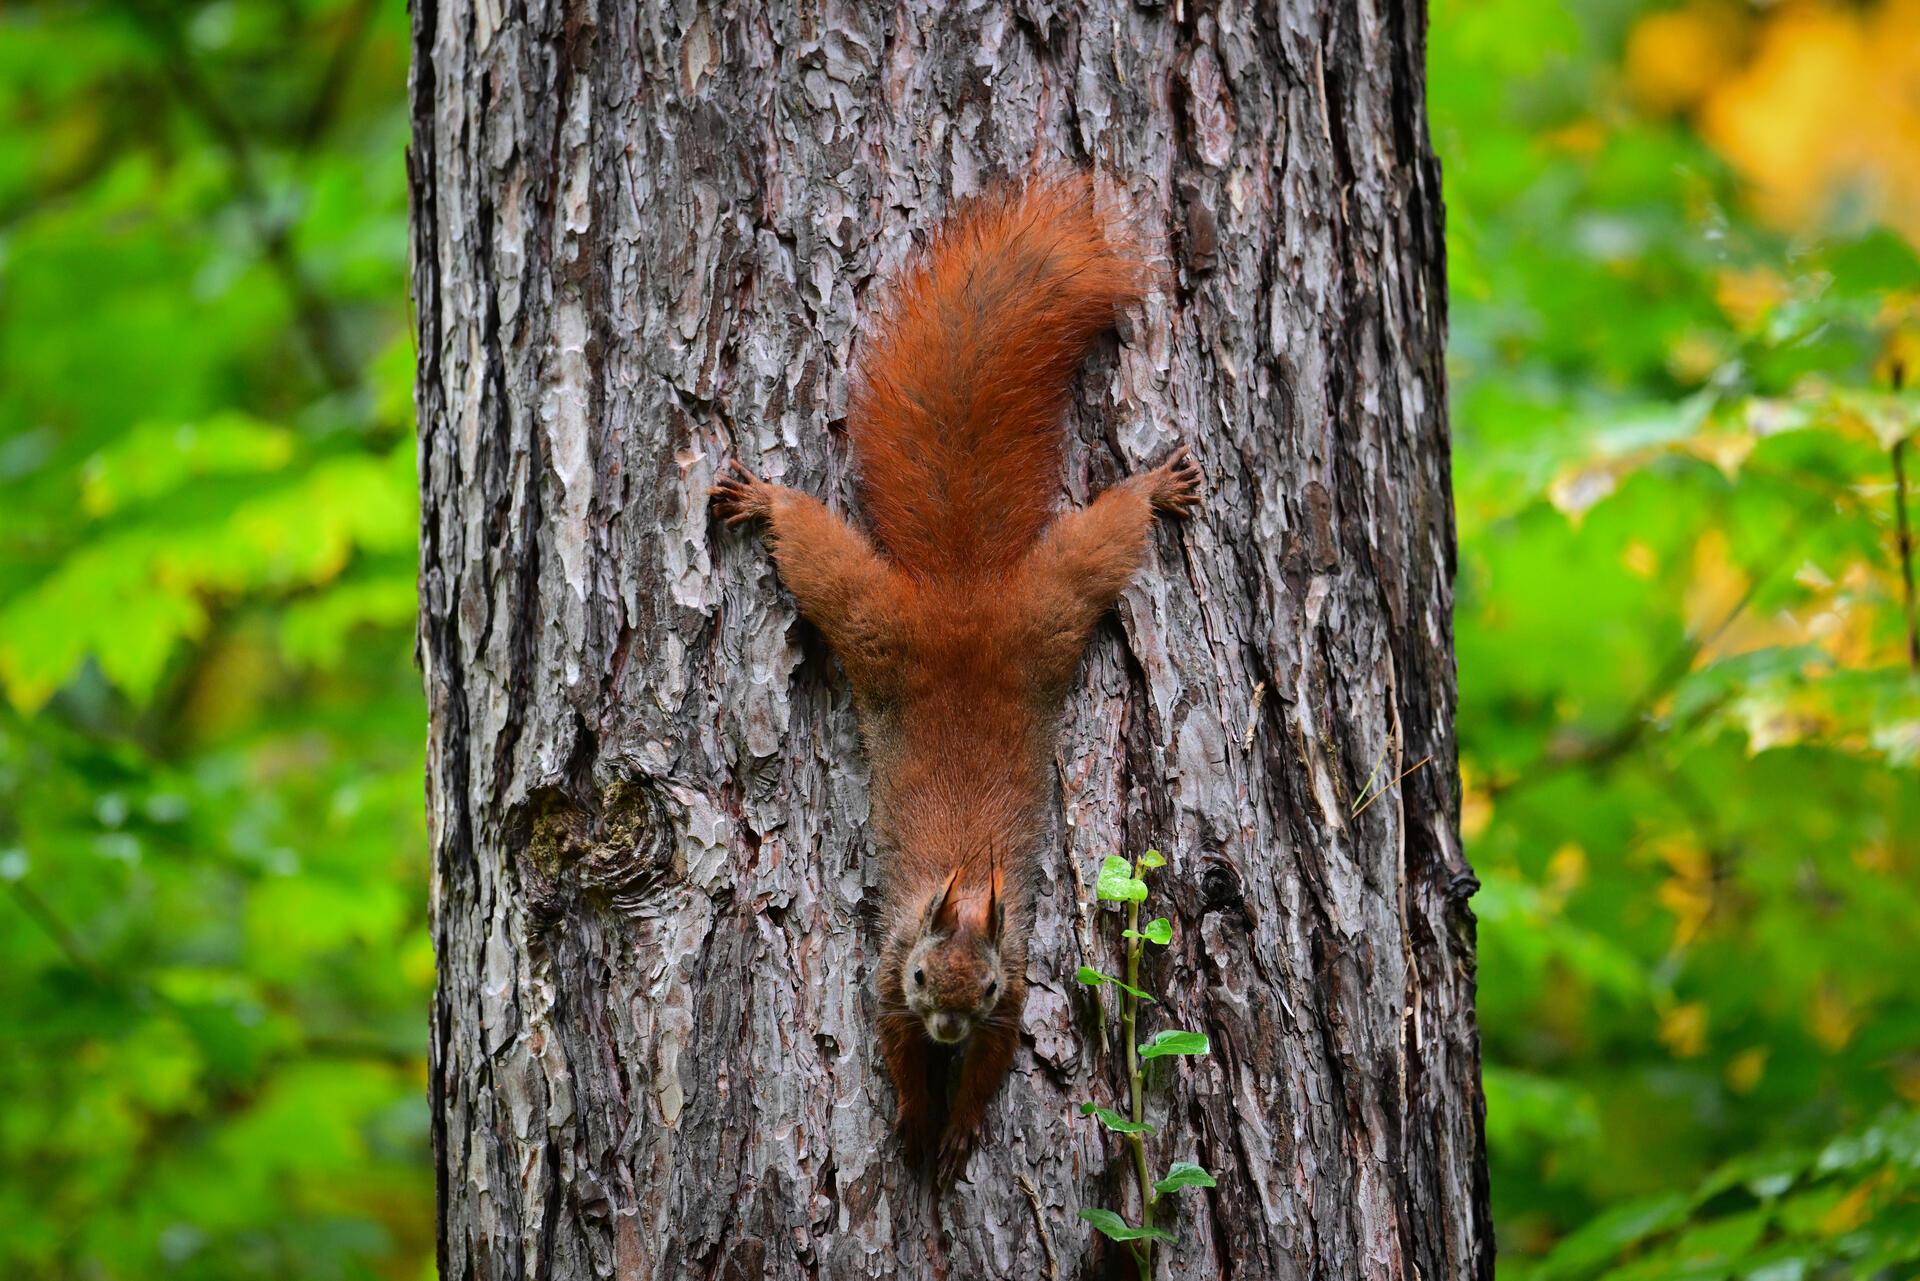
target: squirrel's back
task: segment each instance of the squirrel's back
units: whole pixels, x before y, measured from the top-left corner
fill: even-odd
[[[1133,246],[1116,238],[1096,207],[1089,177],[1073,174],[1041,177],[975,197],[950,218],[894,287],[862,362],[849,409],[849,427],[861,470],[866,511],[874,532],[896,564],[919,575],[947,577],[1002,568],[1021,557],[1048,523],[1058,485],[1062,414],[1073,373],[1098,335],[1113,324],[1116,309],[1141,296],[1144,270]]]

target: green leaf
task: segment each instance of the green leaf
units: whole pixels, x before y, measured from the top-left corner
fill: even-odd
[[[196,423],[141,423],[91,457],[82,470],[82,504],[90,515],[108,515],[118,508],[162,495],[201,475],[227,473],[242,474],[272,471],[285,466],[293,454],[293,433],[236,411],[220,411]]]
[[[1671,1193],[1625,1203],[1603,1213],[1561,1240],[1543,1262],[1539,1275],[1546,1277],[1569,1277],[1582,1275],[1646,1237],[1683,1221],[1686,1211],[1685,1199]]]
[[[1122,937],[1132,939],[1141,939],[1165,946],[1171,941],[1172,931],[1170,921],[1164,917],[1154,919],[1147,924],[1144,930],[1139,931],[1128,929],[1122,931]]]
[[[1176,1161],[1169,1167],[1166,1176],[1152,1184],[1155,1193],[1161,1195],[1186,1188],[1218,1186],[1213,1176],[1196,1163],[1187,1161]]]
[[[1125,1134],[1152,1134],[1157,1132],[1155,1127],[1149,1123],[1132,1121],[1114,1110],[1084,1101],[1080,1106],[1081,1115],[1097,1117],[1108,1129]]]
[[[1189,1031],[1163,1030],[1155,1035],[1152,1040],[1140,1046],[1140,1056],[1149,1059],[1177,1055],[1206,1055],[1210,1049],[1208,1038],[1203,1034]]]
[[[1091,986],[1112,985],[1143,1001],[1151,1002],[1155,999],[1149,994],[1119,979],[1087,966],[1081,966],[1076,973],[1076,977],[1079,982]]]
[[[1078,1212],[1081,1219],[1091,1224],[1104,1235],[1113,1240],[1125,1242],[1146,1239],[1176,1244],[1177,1238],[1172,1234],[1156,1227],[1137,1227],[1129,1224],[1115,1212],[1104,1209],[1083,1209]]]
[[[1165,866],[1167,859],[1156,849],[1148,849],[1140,858],[1138,862],[1139,869],[1150,870]]]
[[[357,634],[381,627],[397,628],[411,620],[418,606],[413,574],[388,573],[358,581],[338,584],[323,592],[290,604],[284,611],[280,628],[281,645],[287,657],[311,668],[328,669],[341,665],[349,649],[349,642]]]
[[[1147,887],[1144,881],[1135,878],[1132,873],[1132,867],[1126,860],[1116,855],[1109,855],[1102,864],[1097,881],[1096,894],[1100,900],[1118,902],[1140,902],[1147,897]]]

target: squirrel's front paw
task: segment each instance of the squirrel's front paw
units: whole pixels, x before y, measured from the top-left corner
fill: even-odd
[[[1175,515],[1185,515],[1200,502],[1203,475],[1186,446],[1182,444],[1167,461],[1147,473],[1149,500],[1155,510]]]
[[[730,527],[754,518],[770,516],[777,487],[760,479],[736,459],[728,462],[722,470],[722,477],[708,490],[714,512]]]

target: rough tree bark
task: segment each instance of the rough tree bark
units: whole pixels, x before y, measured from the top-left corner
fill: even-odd
[[[1440,189],[1424,115],[1424,14],[1416,0],[889,6],[414,1],[413,187],[423,514],[421,651],[432,710],[428,778],[438,979],[431,1078],[445,1277],[1090,1277],[1125,1262],[1074,1218],[1079,1206],[1133,1207],[1120,1149],[1073,1105],[1118,1096],[1121,1076],[1075,967],[1116,968],[1114,917],[1090,903],[1091,872],[1107,852],[1169,851],[1152,906],[1174,918],[1175,943],[1151,962],[1152,1019],[1208,1032],[1214,1052],[1163,1072],[1151,1093],[1157,1158],[1197,1157],[1220,1186],[1181,1198],[1161,1277],[1490,1277],[1468,870],[1458,844]],[[1166,281],[1082,376],[1061,489],[1072,503],[1187,440],[1209,476],[1203,512],[1158,532],[1154,559],[1095,642],[1059,748],[1058,818],[1037,914],[1022,1051],[964,1182],[940,1195],[899,1161],[872,1031],[875,866],[853,710],[833,661],[778,587],[762,546],[709,520],[704,490],[730,452],[767,476],[858,508],[839,422],[873,291],[955,198],[1035,162],[1092,163],[1167,257]]]

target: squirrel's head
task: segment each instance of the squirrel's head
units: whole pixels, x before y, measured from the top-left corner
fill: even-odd
[[[906,1004],[921,1021],[930,1039],[942,1044],[959,1044],[995,1010],[1006,983],[1001,968],[1000,942],[1004,923],[1004,903],[1000,875],[994,872],[983,913],[976,899],[969,903],[955,892],[958,874],[949,877],[943,888],[931,897],[920,920],[918,933],[904,960],[900,983]]]

